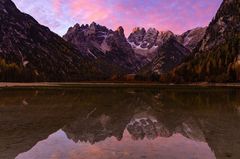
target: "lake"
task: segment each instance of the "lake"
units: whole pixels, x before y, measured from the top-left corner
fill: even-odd
[[[208,87],[186,86],[140,86],[118,87],[116,83],[116,86],[108,87],[95,86],[69,85],[49,87],[48,86],[36,87],[13,87],[0,89],[0,159],[112,159],[213,159],[240,159],[240,88],[234,87]]]

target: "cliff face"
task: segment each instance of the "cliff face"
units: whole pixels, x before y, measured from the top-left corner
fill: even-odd
[[[239,38],[240,26],[240,14],[239,16],[240,10],[240,2],[237,0],[224,0],[219,9],[206,31],[206,33],[202,42],[200,46],[199,51],[204,52],[210,51],[215,48],[225,44],[228,43],[234,39],[234,37]]]
[[[198,45],[202,40],[205,34],[207,27],[198,27],[196,28],[195,28],[186,32],[181,35],[178,35],[177,38],[178,42],[180,42],[180,43],[191,51],[193,51]]]
[[[163,31],[161,32],[154,28],[151,28],[146,31],[144,28],[138,28],[140,27],[133,29],[133,31],[128,38],[128,41],[131,45],[135,53],[138,55],[144,56],[148,61],[144,66],[138,73],[141,76],[150,76],[153,74],[160,75],[165,73],[169,71],[175,67],[182,62],[182,60],[191,54],[191,53],[188,48],[187,48],[183,45],[182,41],[178,40],[180,38],[179,37],[170,31]]]
[[[219,9],[215,17],[210,24],[207,29],[205,35],[203,39],[196,49],[195,55],[190,58],[184,63],[177,67],[172,73],[173,81],[182,82],[206,81],[217,82],[234,82],[240,80],[240,42],[240,1],[236,0],[224,0]]]
[[[136,29],[135,27],[130,35],[129,34],[128,41],[131,45],[135,53],[138,55],[145,56],[143,57],[147,58],[148,62],[151,62],[157,55],[160,48],[170,39],[176,39],[176,35],[170,31],[163,31],[161,32],[154,28],[150,28],[146,31],[144,28],[136,27]]]
[[[159,75],[164,74],[172,70],[173,68],[182,63],[183,60],[190,55],[190,51],[178,42],[177,41],[175,38],[171,38],[162,44],[162,45],[157,51],[157,53],[155,57],[144,67],[141,70],[140,75],[149,76],[156,74],[154,75]]]
[[[183,82],[208,81],[217,82],[234,82],[240,80],[240,15],[240,2],[236,0],[224,0],[216,15],[207,28],[196,28],[188,31],[180,35],[176,35],[170,31],[161,32],[154,28],[146,30],[143,28],[135,28],[128,38],[125,37],[123,28],[119,27],[116,31],[111,30],[103,26],[93,23],[89,25],[81,25],[77,24],[69,29],[63,39],[51,31],[46,27],[41,25],[29,15],[20,12],[10,0],[0,0],[0,81],[69,81],[92,80],[118,79],[127,74],[138,74],[146,76],[156,75],[164,81]]]
[[[125,37],[123,28],[119,27],[115,32],[105,27],[100,25],[93,22],[92,24],[88,25],[81,25],[77,24],[73,27],[69,28],[68,32],[62,37],[69,42],[76,46],[79,50],[84,52],[91,57],[96,61],[100,60],[105,62],[116,67],[117,67],[125,73],[133,73],[137,71],[142,65],[142,61],[140,56],[135,55],[130,45],[127,41]]]
[[[51,31],[46,27],[41,25],[29,15],[20,12],[11,0],[1,0],[0,3],[0,80],[3,81],[72,81],[87,80],[106,77],[101,68],[105,66],[98,67],[89,56],[78,50]]]

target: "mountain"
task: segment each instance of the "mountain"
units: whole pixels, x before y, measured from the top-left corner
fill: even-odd
[[[178,43],[179,41],[180,43],[191,51],[193,51],[201,41],[203,38],[205,34],[207,27],[198,27],[191,30],[188,30],[188,31],[182,34],[177,36]]]
[[[129,34],[128,41],[131,45],[133,49],[136,54],[141,55],[145,57],[150,61],[156,56],[159,48],[170,38],[175,37],[175,36],[171,31],[161,32],[154,28],[149,28],[146,32],[145,28],[136,27],[136,29],[135,27],[130,35]]]
[[[141,76],[152,76],[150,75],[156,76],[167,73],[173,69],[175,67],[183,62],[183,60],[191,54],[189,50],[182,45],[174,38],[171,38],[167,40],[167,41],[163,43],[161,47],[159,47],[155,56],[149,63],[140,70],[138,74]]]
[[[240,14],[240,1],[236,0],[223,0],[223,2],[220,7],[217,13],[207,29],[206,34],[200,46],[199,50],[200,52],[204,52],[211,51],[213,48],[218,47],[227,43],[234,38],[239,38],[240,26],[240,20],[239,22],[240,17],[239,12]]]
[[[46,27],[40,24],[32,17],[19,11],[11,0],[0,0],[0,81],[19,81],[23,82],[34,81],[69,81],[92,80],[120,79],[128,74],[136,74],[140,77],[153,77],[165,82],[191,82],[200,81],[223,82],[235,82],[240,80],[240,5],[238,0],[224,0],[216,15],[207,28],[203,28],[199,27],[188,31],[180,35],[176,35],[170,31],[159,31],[154,28],[145,29],[140,27],[134,28],[130,36],[126,39],[123,28],[121,27],[114,31],[98,24],[82,25],[77,24],[69,28],[66,34],[61,38]]]
[[[133,49],[136,54],[144,56],[149,61],[141,69],[138,73],[138,75],[143,76],[150,76],[153,74],[159,75],[165,73],[166,73],[181,63],[185,58],[191,54],[191,52],[184,46],[179,42],[176,35],[170,31],[161,32],[154,28],[150,28],[146,31],[144,28],[140,28],[138,27],[133,29],[133,31],[128,38],[128,41],[131,45]]]
[[[140,69],[142,65],[142,61],[140,56],[136,56],[132,49],[130,45],[127,41],[124,34],[124,29],[120,26],[115,32],[105,27],[100,25],[94,22],[89,25],[81,25],[77,24],[73,27],[70,27],[67,32],[63,37],[67,41],[74,45],[78,48],[80,52],[82,51],[89,56],[96,60],[101,60],[112,65],[117,67],[121,70],[126,74],[135,72]]]
[[[19,11],[11,0],[0,0],[0,80],[3,81],[74,81],[96,79],[105,77],[105,75],[101,68],[96,64],[87,56],[82,52],[80,52],[70,44],[66,42],[60,37],[51,31],[46,27],[41,25],[32,17]]]
[[[170,74],[172,81],[179,82],[209,81],[212,82],[235,82],[240,80],[240,22],[240,0],[224,0],[221,5],[216,15],[213,19],[209,25],[207,29],[203,39],[198,46],[194,55],[179,66],[174,69]],[[168,79],[170,78],[166,77]]]

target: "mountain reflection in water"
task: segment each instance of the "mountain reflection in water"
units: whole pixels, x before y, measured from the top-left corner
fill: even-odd
[[[54,89],[2,89],[0,92],[0,158],[9,159],[42,159],[95,158],[165,158],[170,159],[175,158],[182,159],[189,158],[210,159],[214,158],[221,159],[227,158],[240,159],[240,89],[234,88],[200,88],[196,89],[192,87],[169,88],[75,88],[59,87]]]

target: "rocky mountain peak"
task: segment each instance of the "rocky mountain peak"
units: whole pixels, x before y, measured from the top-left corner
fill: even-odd
[[[136,27],[136,29],[135,27],[130,35],[129,34],[128,40],[129,42],[134,44],[136,45],[140,45],[143,40],[144,36],[146,35],[146,31],[145,28]]]
[[[69,28],[68,31],[69,32],[74,32],[81,29],[80,25],[79,25],[77,22],[74,26]]]
[[[195,56],[179,66],[173,70],[172,74],[175,81],[181,80],[179,81],[190,82],[206,81],[211,82],[236,82],[240,80],[240,67],[239,63],[240,47],[240,0],[224,0],[223,1],[215,16],[209,25],[203,38],[195,50]]]
[[[96,32],[101,26],[97,24],[94,22],[92,22],[89,27],[89,31],[90,30],[94,32]]]
[[[111,65],[115,67],[119,67],[126,72],[130,73],[134,72],[140,67],[141,63],[135,56],[133,51],[124,34],[124,30],[122,26],[118,27],[116,31],[113,31],[109,29],[104,26],[102,26],[93,22],[90,26],[86,27],[87,26],[81,27],[80,28],[82,29],[74,29],[76,30],[69,29],[68,31],[63,37],[65,40],[75,45],[79,50],[83,50],[84,52],[90,56],[92,56],[95,60],[99,60],[100,59]]]
[[[149,28],[147,31],[143,28],[142,28],[136,27],[138,28],[134,28],[133,31],[128,38],[129,43],[130,43],[134,50],[136,54],[138,54],[142,55],[146,57],[150,60],[156,55],[159,48],[160,47],[169,39],[171,38],[175,38],[175,34],[170,31],[159,31],[155,28]]]
[[[0,66],[0,81],[5,81],[74,81],[78,80],[89,79],[90,73],[92,77],[100,70],[94,66],[92,60],[86,56],[82,51],[79,51],[56,34],[50,31],[50,29],[40,24],[32,17],[18,10],[14,3],[10,0],[0,0],[0,61],[6,64]],[[83,71],[89,69],[89,74],[85,76],[82,75]],[[70,30],[79,29],[79,25],[76,25],[75,28],[71,28]],[[10,72],[6,68],[14,66]],[[91,64],[92,68],[88,69]]]
[[[142,33],[146,33],[146,32],[145,28],[139,27],[135,27],[132,31],[132,33],[136,33],[141,32]]]
[[[80,24],[78,23],[76,23],[73,28],[80,28]]]
[[[90,28],[92,26],[96,26],[97,24],[97,23],[93,21],[90,25]]]
[[[178,35],[177,38],[178,42],[179,42],[191,51],[193,51],[202,40],[205,34],[207,27],[198,27],[187,31],[181,35]]]
[[[91,41],[99,45],[104,41],[107,35],[111,32],[114,32],[103,26],[100,25],[93,22],[89,25],[87,23],[86,25],[82,24],[81,27],[78,23],[73,26],[75,27],[70,27],[67,32],[67,34],[62,37],[67,41],[69,41],[75,44],[79,49],[83,50],[83,49],[87,50],[86,47],[88,45],[87,43]]]
[[[149,48],[149,49],[154,46],[155,43],[158,35],[159,33],[159,31],[157,29],[153,28],[149,28],[146,33],[143,39],[143,43],[141,45],[142,48]]]
[[[159,32],[159,33],[156,40],[157,45],[160,46],[162,45],[170,39],[175,39],[176,35],[171,31],[167,30],[169,31],[163,31]]]
[[[124,31],[124,30],[122,26],[119,26],[116,31],[120,34],[118,35],[124,36],[125,38]]]
[[[157,34],[159,31],[155,28],[149,28],[147,31],[148,34]]]
[[[175,35],[172,31],[168,30],[166,31],[162,31],[161,30],[160,35],[170,38],[171,37],[175,37]]]
[[[220,44],[226,43],[229,39],[230,41],[233,36],[237,36],[236,35],[235,33],[239,33],[240,31],[240,13],[239,15],[240,1],[238,0],[224,0],[219,9],[216,15],[213,19],[206,31],[206,33],[200,47],[200,52],[205,52],[210,50],[215,47],[222,45]]]
[[[28,19],[29,20],[32,22],[37,23],[37,21],[30,16],[26,14],[22,13],[18,10],[15,4],[10,0],[0,0],[0,20],[5,20],[5,18],[16,18],[18,17],[19,19],[24,20]],[[20,16],[19,12],[20,13],[22,14]],[[8,20],[10,21],[10,19]],[[11,19],[12,21],[13,19]],[[15,19],[13,20],[17,20]]]

